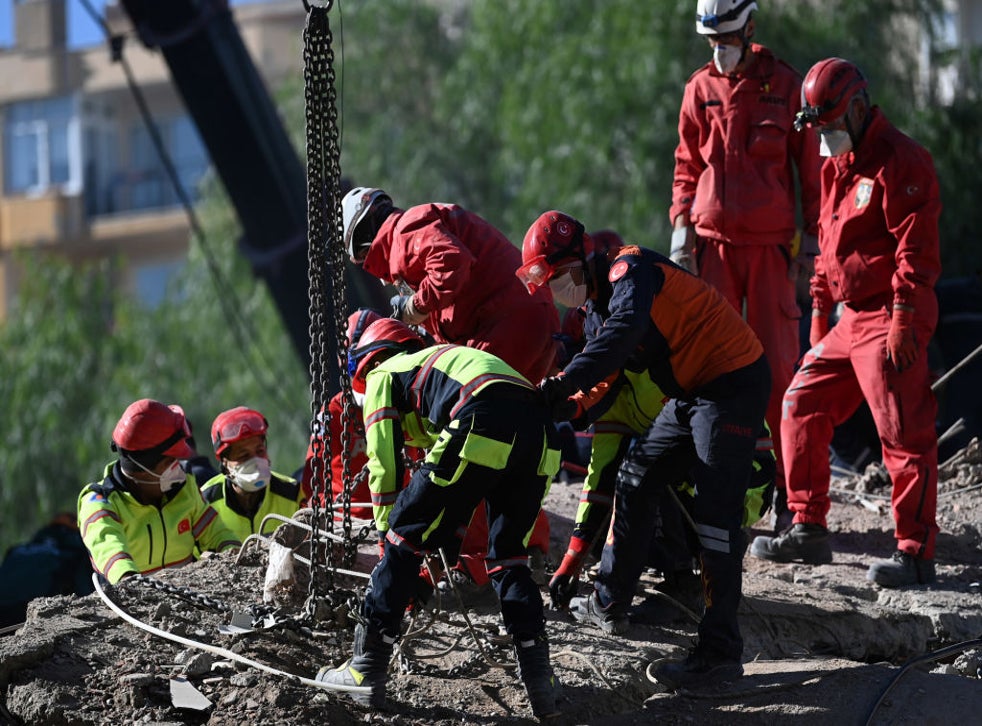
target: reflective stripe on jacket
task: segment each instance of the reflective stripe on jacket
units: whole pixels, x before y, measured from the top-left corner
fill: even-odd
[[[739,314],[712,286],[687,272],[656,252],[635,246],[622,248],[611,267],[609,277],[613,291],[608,305],[609,314],[596,334],[565,368],[565,377],[579,390],[588,390],[618,369],[645,370],[666,395],[678,398],[692,393],[722,375],[752,364],[763,355],[763,348],[756,336]]]
[[[491,386],[498,395],[509,395],[509,388],[517,394],[533,394],[535,389],[527,380],[500,359],[484,351],[455,345],[440,345],[411,354],[402,353],[389,358],[367,376],[364,408],[370,487],[376,524],[380,532],[388,531],[388,516],[395,501],[403,475],[402,449],[406,445],[429,449],[437,447],[441,434],[466,408],[467,404]]]
[[[160,505],[142,504],[129,492],[117,461],[106,466],[103,480],[87,484],[80,493],[78,500],[78,519],[80,530],[94,568],[114,584],[127,572],[145,573],[186,564],[193,560],[196,543],[203,550],[221,551],[239,545],[239,540],[219,519],[214,509],[205,503],[194,477],[190,475],[165,495]]]
[[[303,497],[300,484],[292,478],[273,472],[268,486],[262,490],[263,496],[255,513],[250,516],[242,507],[231,488],[231,484],[225,474],[219,474],[208,481],[202,488],[202,494],[206,502],[213,507],[224,524],[241,542],[253,533],[269,534],[283,522],[271,519],[264,527],[262,532],[257,531],[266,515],[275,514],[290,518],[300,507],[300,503]]]

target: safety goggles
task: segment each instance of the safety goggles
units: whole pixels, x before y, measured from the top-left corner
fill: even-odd
[[[248,412],[227,423],[221,427],[214,438],[213,445],[216,449],[223,443],[232,442],[253,436],[265,435],[268,425],[265,418],[256,412]]]
[[[519,268],[515,273],[518,278],[526,287],[529,293],[533,294],[537,288],[546,285],[555,272],[555,268],[549,261],[545,255],[540,255],[535,257],[526,264]]]

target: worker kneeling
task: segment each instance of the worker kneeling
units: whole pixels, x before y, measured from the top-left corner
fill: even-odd
[[[348,358],[354,392],[363,393],[369,478],[374,514],[384,552],[370,579],[355,631],[354,656],[337,669],[322,668],[316,679],[327,683],[370,686],[370,695],[353,696],[359,703],[377,708],[384,704],[388,665],[404,612],[412,597],[423,556],[444,547],[449,561],[455,561],[462,537],[477,503],[486,499],[489,523],[487,570],[500,602],[502,619],[515,644],[519,672],[536,717],[555,716],[558,684],[551,667],[542,600],[529,568],[526,543],[560,460],[558,436],[549,414],[531,383],[494,355],[467,347],[448,344],[426,348],[421,338],[401,322],[387,318],[370,324]],[[402,451],[404,444],[427,449],[426,459],[404,490],[398,492],[402,477]]]

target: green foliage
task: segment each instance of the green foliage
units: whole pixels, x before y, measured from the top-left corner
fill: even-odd
[[[687,77],[710,58],[708,46],[694,31],[695,0],[605,0],[476,0],[462,5],[389,0],[384,3],[347,3],[332,16],[342,129],[342,170],[356,184],[386,187],[400,206],[432,200],[459,202],[486,217],[518,244],[531,221],[544,209],[561,208],[582,218],[589,229],[616,228],[627,240],[665,251],[679,103]],[[219,411],[242,403],[262,410],[270,420],[273,467],[287,473],[300,464],[307,440],[308,383],[266,290],[234,247],[240,232],[231,206],[214,182],[199,207],[207,246],[193,242],[188,267],[163,305],[149,311],[120,297],[117,261],[75,268],[28,254],[19,259],[28,272],[13,314],[0,331],[0,404],[5,412],[0,451],[0,506],[8,514],[0,531],[0,550],[28,536],[56,510],[73,509],[79,486],[101,474],[112,428],[126,404],[145,395],[185,406],[205,451],[211,421]],[[942,236],[946,276],[963,275],[982,266],[974,237],[982,226],[982,207],[974,200],[982,145],[977,129],[982,107],[978,56],[962,58],[963,80],[953,104],[925,103],[914,26],[938,11],[939,0],[766,1],[757,15],[756,39],[804,73],[815,61],[834,54],[852,59],[868,73],[872,97],[895,123],[933,152],[943,192]],[[303,138],[303,89],[299,78],[280,93],[282,111],[299,148]]]
[[[0,407],[5,412],[0,451],[0,510],[8,513],[0,530],[0,552],[28,537],[57,511],[74,511],[79,488],[101,476],[104,465],[113,458],[108,446],[116,421],[129,403],[144,396],[182,405],[194,426],[200,453],[210,454],[209,426],[219,412],[236,405],[249,405],[263,412],[270,421],[270,451],[274,468],[288,474],[301,465],[308,439],[309,401],[306,373],[300,365],[266,291],[233,248],[237,231],[228,202],[214,188],[202,208],[207,240],[226,277],[234,283],[223,294],[238,301],[236,307],[245,326],[243,338],[234,334],[237,325],[223,314],[201,247],[193,244],[187,271],[163,304],[151,311],[122,297],[115,284],[116,261],[73,267],[54,258],[24,253],[18,257],[27,274],[14,311],[0,333]]]

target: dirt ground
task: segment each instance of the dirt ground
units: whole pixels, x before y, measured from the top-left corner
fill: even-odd
[[[958,462],[941,471],[937,585],[897,591],[881,590],[864,580],[868,561],[894,551],[888,493],[872,476],[833,480],[834,505],[830,516],[835,562],[826,566],[781,565],[746,557],[741,623],[745,639],[745,678],[714,690],[668,693],[645,676],[652,660],[680,653],[695,637],[695,624],[683,616],[659,625],[634,623],[625,636],[613,637],[573,622],[566,613],[548,611],[554,666],[564,686],[560,724],[894,724],[978,723],[982,705],[982,645],[959,646],[982,637],[982,461],[976,442]],[[290,622],[245,633],[228,633],[224,606],[240,612],[261,601],[268,560],[267,547],[259,543],[237,560],[235,552],[211,557],[183,569],[161,572],[154,580],[197,594],[194,604],[176,593],[130,583],[107,593],[122,611],[164,632],[223,649],[213,654],[147,632],[121,619],[95,594],[81,598],[47,598],[32,602],[25,626],[0,640],[0,723],[45,724],[338,724],[371,723],[434,725],[532,723],[525,695],[514,675],[509,639],[501,637],[494,604],[474,605],[465,616],[449,606],[419,615],[392,666],[387,710],[376,714],[303,682],[233,662],[227,652],[302,678],[312,678],[320,665],[341,663],[351,649],[351,630],[323,611],[313,629],[292,627]],[[564,551],[581,483],[556,483],[546,503],[552,525],[553,563]],[[280,594],[284,615],[297,615],[305,589]],[[902,671],[899,664],[946,647],[953,652]],[[659,582],[655,573],[647,573],[639,597]],[[338,577],[336,585],[357,589],[364,580]],[[366,572],[372,557],[367,548],[354,567]]]

